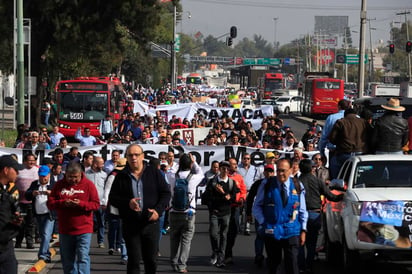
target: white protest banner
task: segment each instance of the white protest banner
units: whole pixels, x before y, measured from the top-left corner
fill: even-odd
[[[155,116],[158,110],[163,118],[167,121],[169,121],[173,115],[182,120],[185,118],[191,120],[196,113],[204,116],[206,120],[218,120],[224,118],[232,118],[235,122],[239,119],[243,119],[251,122],[254,129],[259,129],[262,121],[264,117],[270,116],[274,115],[272,106],[263,106],[259,108],[252,109],[244,108],[240,109],[232,108],[216,108],[216,107],[201,103],[191,103],[168,105],[159,105],[154,108],[149,108],[147,104],[143,102],[134,100],[134,111]]]

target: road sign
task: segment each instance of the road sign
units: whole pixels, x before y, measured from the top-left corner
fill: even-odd
[[[346,54],[346,64],[359,64],[359,54]],[[369,55],[365,54],[365,58],[364,62],[365,64],[368,63],[368,56]]]
[[[342,64],[346,63],[346,55],[344,54],[340,54],[336,55],[336,63],[344,63]]]
[[[175,52],[179,52],[180,50],[181,41],[180,40],[180,34],[177,34],[176,33],[174,46]]]
[[[277,58],[244,58],[243,61],[243,65],[279,65],[281,62],[281,60]]]

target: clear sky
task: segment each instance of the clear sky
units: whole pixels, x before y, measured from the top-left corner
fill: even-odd
[[[205,36],[212,35],[216,37],[228,32],[231,26],[237,26],[239,39],[246,37],[253,40],[254,34],[260,35],[273,45],[275,38],[282,45],[287,43],[306,34],[314,34],[314,16],[349,16],[349,25],[352,31],[353,46],[358,47],[359,41],[361,0],[275,0],[181,0],[184,13],[182,23],[177,26],[177,31],[192,35],[199,31]],[[371,33],[374,46],[382,39],[385,46],[390,38],[390,28],[391,22],[404,22],[405,16],[395,14],[406,11],[412,11],[412,0],[367,0],[367,18],[371,19],[371,28],[376,28]],[[366,29],[367,37],[367,46],[369,43],[369,28]],[[412,14],[408,14],[407,19],[412,22]],[[412,39],[412,30],[409,30],[410,41]]]

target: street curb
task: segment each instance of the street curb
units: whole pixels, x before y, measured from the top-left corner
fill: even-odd
[[[38,260],[33,266],[29,268],[26,273],[29,274],[40,273],[47,265],[47,263],[43,260]],[[51,254],[51,258],[53,258],[56,254],[56,249],[52,247],[49,250]]]

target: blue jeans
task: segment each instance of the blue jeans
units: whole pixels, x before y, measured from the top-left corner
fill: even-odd
[[[76,235],[60,234],[59,238],[60,240],[60,248],[61,258],[64,274],[90,274],[90,258],[89,253],[92,233],[86,233],[84,234]]]
[[[109,249],[115,249],[120,248],[121,252],[121,258],[127,260],[128,256],[127,255],[127,251],[124,239],[123,240],[122,226],[122,222],[119,215],[109,214],[108,213],[109,224],[108,239],[109,245]]]
[[[51,254],[49,250],[50,241],[52,236],[54,224],[54,220],[51,219],[49,213],[44,214],[36,215],[39,231],[41,241],[38,253],[38,258],[41,259],[46,260],[51,258]]]
[[[97,240],[98,244],[104,243],[105,229],[105,209],[104,211],[101,207],[96,211],[94,212],[96,221],[97,233]]]

